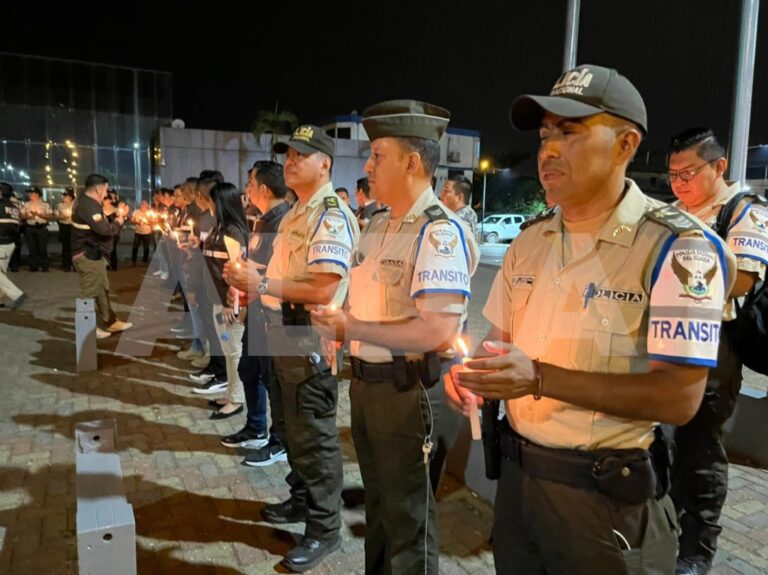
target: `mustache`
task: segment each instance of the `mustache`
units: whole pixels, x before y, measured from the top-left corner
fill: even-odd
[[[564,171],[562,163],[556,160],[548,159],[539,165],[539,172],[554,171]]]

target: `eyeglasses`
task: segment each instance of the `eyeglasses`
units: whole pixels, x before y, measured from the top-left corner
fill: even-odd
[[[682,182],[687,182],[691,180],[705,167],[718,160],[710,160],[698,167],[693,169],[676,171],[669,171],[666,178],[669,182],[674,182],[678,180],[678,177]]]

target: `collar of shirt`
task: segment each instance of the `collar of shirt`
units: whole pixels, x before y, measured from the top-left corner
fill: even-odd
[[[283,202],[278,204],[272,208],[265,214],[260,218],[266,223],[272,223],[274,220],[283,215],[290,209],[290,207],[287,202]]]
[[[645,213],[646,199],[633,180],[625,179],[625,194],[603,225],[598,233],[597,240],[625,246],[631,246],[636,236],[639,222]],[[563,234],[562,212],[558,209],[553,217],[546,222],[542,231],[544,235]]]
[[[438,202],[431,186],[429,186],[421,194],[412,205],[406,214],[401,218],[397,229],[399,230],[403,224],[410,224],[416,222],[422,215],[429,206],[438,204]],[[388,220],[392,220],[391,211],[388,214]]]
[[[305,204],[300,201],[297,201],[292,208],[294,215],[298,215],[312,209],[316,208],[318,204],[322,202],[325,197],[337,197],[335,194],[332,182],[329,182],[320,187],[310,198]]]

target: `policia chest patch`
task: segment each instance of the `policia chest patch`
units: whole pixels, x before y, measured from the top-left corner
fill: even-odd
[[[312,236],[308,254],[308,264],[331,263],[342,266],[345,270],[349,268],[351,262],[352,250],[354,241],[350,225],[346,215],[340,207],[338,198],[326,197],[324,201],[325,209]]]

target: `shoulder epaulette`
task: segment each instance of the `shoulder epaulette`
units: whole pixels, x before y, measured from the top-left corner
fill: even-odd
[[[428,219],[432,222],[449,219],[446,213],[440,206],[435,204],[428,207],[424,210],[424,213]]]
[[[387,212],[391,209],[388,206],[384,206],[384,207],[378,209],[374,211],[371,215],[371,217],[372,217],[378,214]]]
[[[324,204],[326,210],[333,208],[339,208],[339,198],[337,197],[332,197],[328,196],[323,198]]]
[[[656,222],[672,230],[674,233],[679,234],[684,232],[702,229],[701,226],[684,212],[672,206],[664,206],[655,210],[648,212],[644,216],[645,218]]]
[[[537,214],[532,218],[524,222],[519,226],[521,231],[530,226],[553,217],[555,213],[555,208],[551,207],[546,209],[538,214]]]

